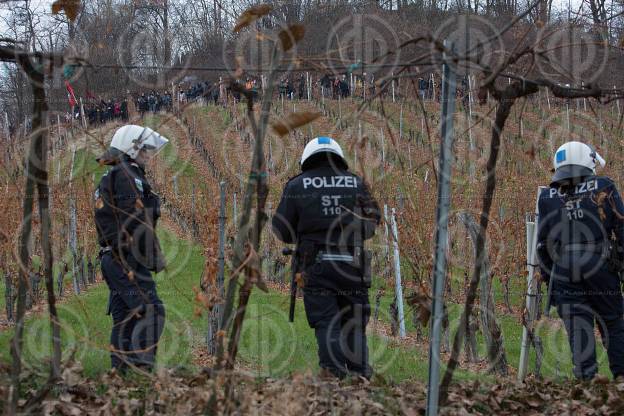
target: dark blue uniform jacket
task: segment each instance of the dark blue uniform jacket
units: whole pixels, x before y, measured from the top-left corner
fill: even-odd
[[[144,170],[141,166],[131,160],[127,159],[114,166],[102,179],[95,193],[95,219],[100,247],[110,247],[115,255],[128,262],[131,266],[133,261],[138,262],[149,270],[158,272],[164,268],[164,260],[155,230],[160,214],[160,198],[155,194],[146,178]]]
[[[378,206],[362,179],[349,171],[329,166],[321,166],[307,170],[290,180],[286,186],[272,222],[273,230],[279,239],[286,243],[294,243],[299,239],[312,241],[326,245],[347,246],[359,245],[360,241],[371,238],[380,219]]]
[[[593,278],[605,272],[609,262],[611,252],[624,244],[624,205],[612,180],[606,177],[591,176],[582,179],[580,183],[563,188],[552,187],[542,191],[538,203],[538,255],[542,277],[548,279],[553,276],[564,281],[578,282]]]

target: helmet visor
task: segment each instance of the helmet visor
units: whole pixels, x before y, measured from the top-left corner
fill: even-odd
[[[135,144],[142,150],[146,151],[149,156],[152,157],[159,153],[163,148],[169,141],[169,140],[155,131],[151,129],[146,127],[139,137],[135,140]]]
[[[557,185],[568,180],[575,178],[580,178],[594,175],[594,172],[590,169],[584,166],[578,165],[565,165],[558,168],[555,172],[552,178],[551,182],[551,186]]]
[[[606,163],[605,159],[601,157],[602,156],[595,151],[594,152],[594,158],[598,165],[602,168],[606,165]]]

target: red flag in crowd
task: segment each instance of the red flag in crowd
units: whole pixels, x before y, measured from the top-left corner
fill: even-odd
[[[72,108],[76,106],[77,102],[75,96],[73,88],[71,86],[68,81],[65,81],[65,85],[68,93],[68,97],[69,103]]]

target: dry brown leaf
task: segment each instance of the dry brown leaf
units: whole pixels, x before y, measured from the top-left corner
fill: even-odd
[[[295,274],[295,281],[297,285],[297,287],[302,288],[306,287],[305,286],[305,281],[301,272]]]
[[[426,293],[422,292],[415,292],[407,297],[407,302],[415,311],[419,321],[423,326],[427,326],[430,319],[431,313],[431,308],[432,302],[430,298]]]
[[[287,29],[280,31],[278,35],[284,51],[290,50],[293,46],[295,44],[303,38],[305,33],[305,29],[303,25],[297,24],[293,24],[295,25],[290,25]]]
[[[596,205],[598,205],[599,218],[603,223],[606,219],[606,214],[604,210],[604,202],[607,198],[608,196],[607,192],[603,191],[596,195],[595,201],[594,201]]]
[[[315,120],[321,116],[321,112],[300,112],[290,114],[284,119],[271,123],[273,129],[279,136],[283,136],[294,130],[311,122]]]
[[[263,4],[259,4],[251,7],[244,11],[239,17],[233,30],[236,34],[242,29],[248,26],[256,20],[265,15],[269,13],[272,9],[271,5]]]
[[[56,0],[52,5],[52,14],[59,14],[63,9],[68,19],[73,22],[76,18],[78,14],[80,6],[80,0]]]
[[[270,292],[268,287],[262,278],[257,278],[254,283],[258,289],[266,293]]]
[[[592,383],[595,384],[599,384],[603,385],[608,384],[610,383],[610,379],[606,376],[601,374],[597,374],[592,380]]]

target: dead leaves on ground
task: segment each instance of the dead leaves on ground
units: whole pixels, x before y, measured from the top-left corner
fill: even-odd
[[[292,131],[309,123],[315,120],[321,116],[321,112],[299,112],[295,113],[292,113],[285,117],[284,119],[272,122],[271,125],[275,133],[281,137],[286,135]]]
[[[196,373],[180,370],[162,369],[150,379],[139,377],[122,378],[114,371],[102,375],[97,379],[87,379],[82,373],[80,366],[76,365],[63,374],[64,382],[53,389],[46,399],[37,404],[37,409],[28,409],[34,413],[71,415],[180,414],[205,414],[211,405],[211,395],[216,391],[217,399],[211,409],[217,414],[229,413],[244,414],[355,414],[378,415],[394,414],[417,415],[425,413],[426,384],[419,381],[407,381],[400,384],[390,383],[377,374],[370,383],[363,380],[340,381],[320,378],[309,373],[297,374],[287,378],[268,378],[261,381],[252,372],[239,370],[229,373],[214,373],[208,368]],[[516,383],[502,378],[492,385],[475,381],[452,385],[449,394],[449,402],[440,409],[441,415],[559,415],[624,415],[624,382],[611,382],[602,377],[592,382],[563,381],[559,383],[529,378],[525,383]],[[224,386],[228,381],[233,388],[230,397],[226,398]],[[0,397],[5,397],[8,384],[0,382]],[[8,369],[0,372],[0,379],[8,378]]]

